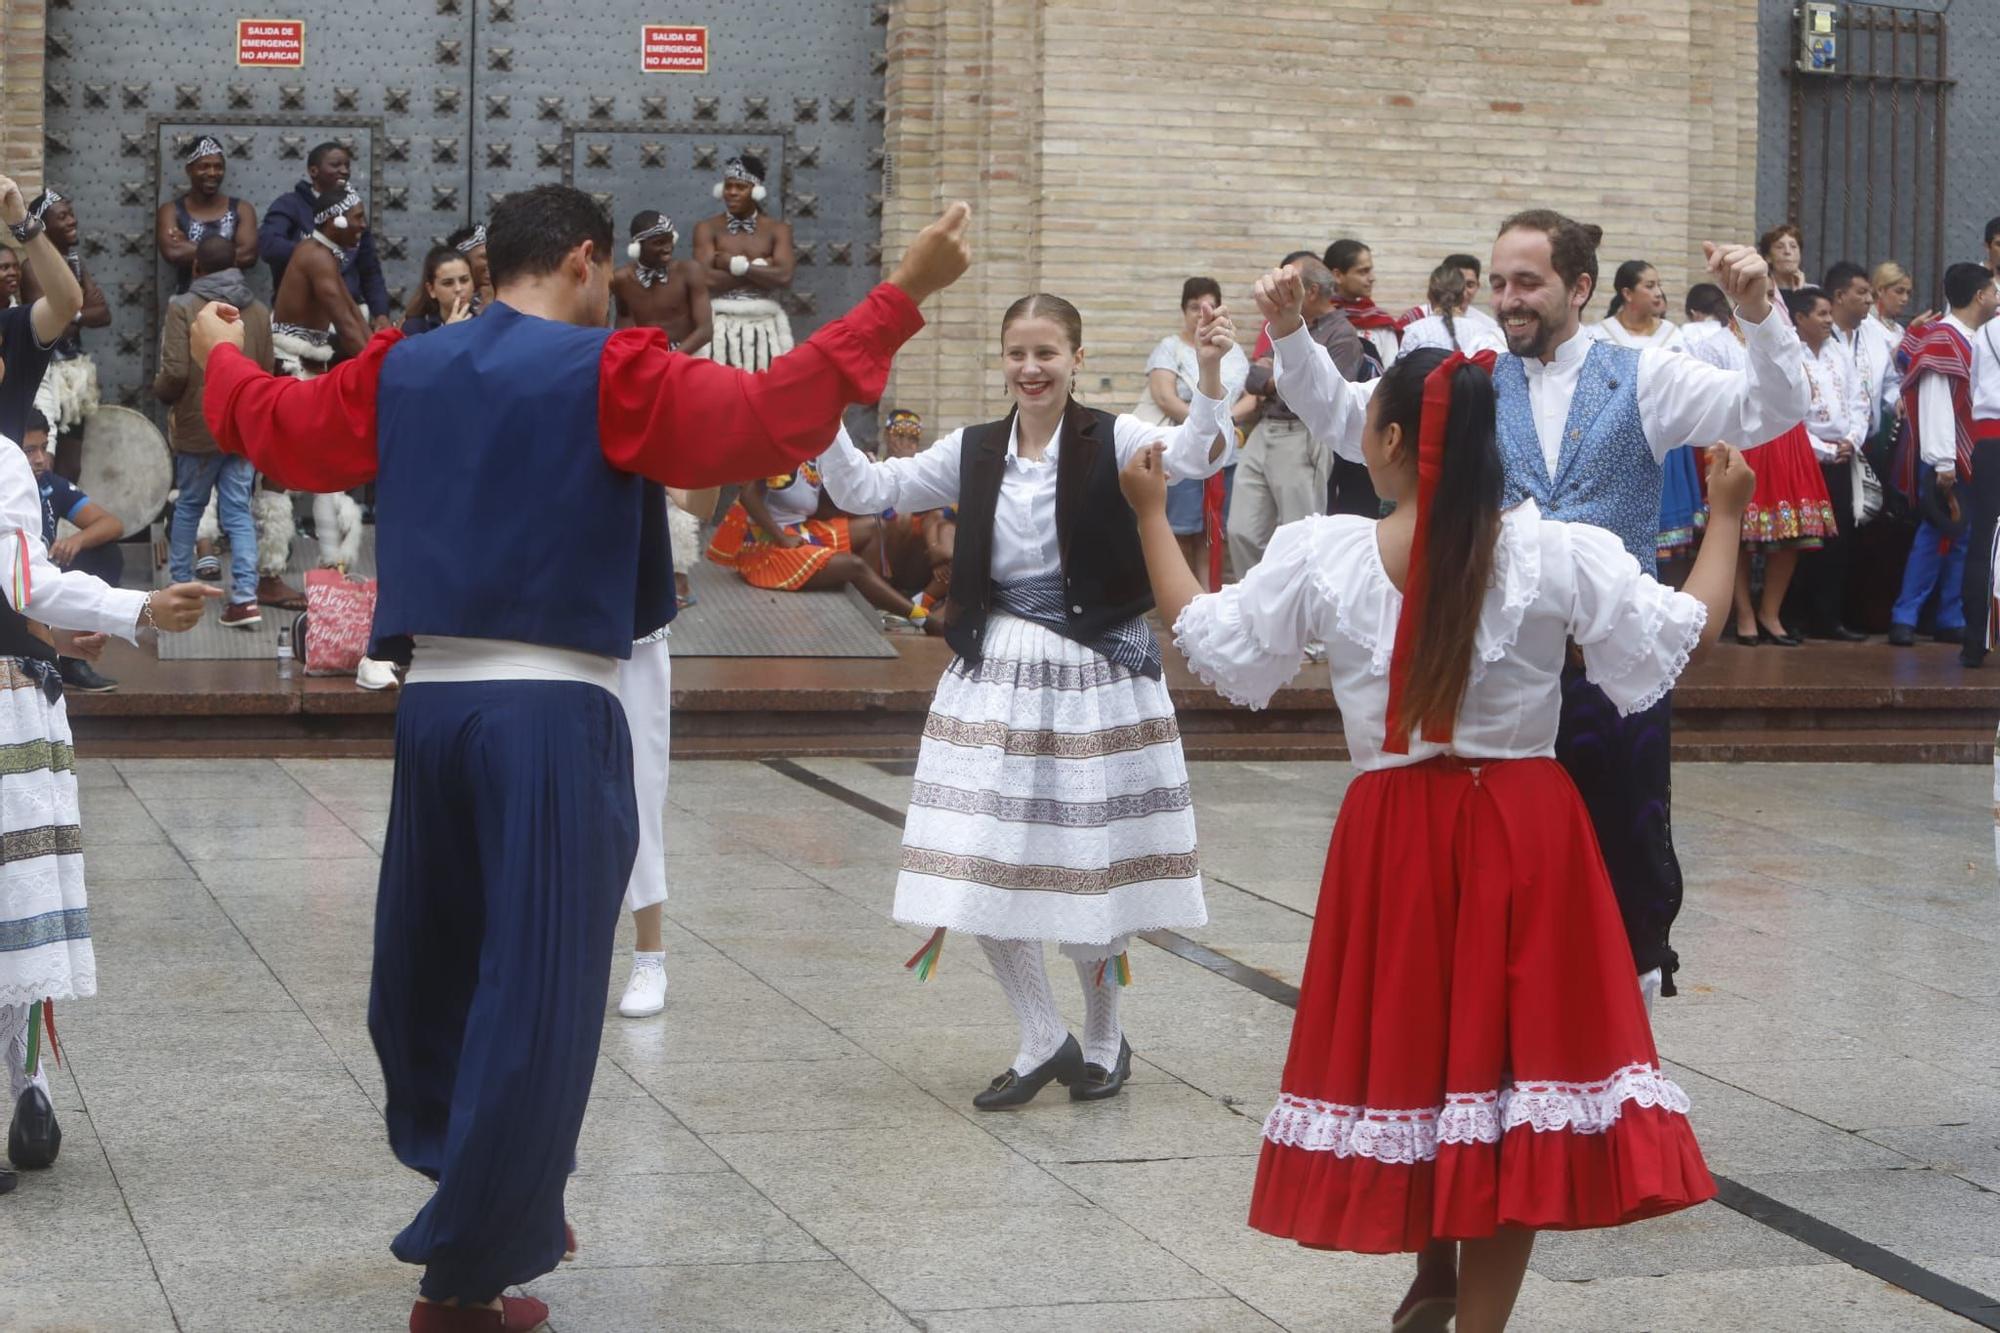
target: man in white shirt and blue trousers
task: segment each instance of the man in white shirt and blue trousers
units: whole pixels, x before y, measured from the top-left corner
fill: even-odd
[[[1595,291],[1600,230],[1547,210],[1530,210],[1507,219],[1495,243],[1488,273],[1508,351],[1495,365],[1497,420],[1510,504],[1533,498],[1548,518],[1597,524],[1615,533],[1647,574],[1655,572],[1662,458],[1673,448],[1724,442],[1746,447],[1767,441],[1804,419],[1810,402],[1801,343],[1787,318],[1773,316],[1767,266],[1751,247],[1709,245],[1709,273],[1735,303],[1748,348],[1748,371],[1731,373],[1663,348],[1629,349],[1587,338],[1579,315]],[[1669,823],[1671,697],[1626,718],[1574,667],[1566,675],[1557,756],[1576,782],[1593,818],[1649,1005],[1655,994],[1672,995],[1677,960],[1667,940],[1683,891]],[[1280,299],[1272,323],[1279,393],[1319,440],[1359,462],[1362,421],[1374,383],[1346,384]],[[1259,286],[1259,303],[1290,285],[1274,274]]]

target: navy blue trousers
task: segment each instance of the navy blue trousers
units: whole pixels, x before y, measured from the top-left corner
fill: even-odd
[[[1682,905],[1683,878],[1673,843],[1671,821],[1671,693],[1644,712],[1622,717],[1603,691],[1588,681],[1579,666],[1564,670],[1556,757],[1575,782],[1592,821],[1639,974],[1662,969],[1662,995],[1673,996],[1678,959],[1669,942],[1670,928]]]
[[[599,1050],[614,935],[638,840],[630,739],[620,701],[600,688],[576,682],[417,683],[406,688],[397,710],[393,796],[379,883],[369,1027],[386,1082],[389,1142],[401,1162],[438,1182],[435,1194],[391,1245],[399,1260],[424,1266],[423,1296],[483,1302],[556,1268],[564,1248],[563,1190],[571,1170]]]

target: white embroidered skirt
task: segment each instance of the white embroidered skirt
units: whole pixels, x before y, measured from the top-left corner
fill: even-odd
[[[1179,734],[1166,686],[1032,622],[996,613],[987,626],[985,659],[974,665],[956,659],[943,675],[925,725],[904,839],[893,914],[898,921],[1000,938],[1057,941],[1087,956],[1124,936],[1149,929],[1194,927],[1206,923],[1193,814]]]
[[[95,960],[89,932],[73,747],[63,701],[50,704],[38,681],[16,659],[0,657],[0,1005],[91,996],[96,992]]]

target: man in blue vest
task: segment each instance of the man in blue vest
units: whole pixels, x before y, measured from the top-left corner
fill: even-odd
[[[548,1314],[540,1301],[501,1293],[551,1271],[571,1247],[562,1204],[599,1050],[614,935],[638,840],[632,744],[618,693],[618,662],[674,612],[660,483],[699,489],[792,468],[821,451],[847,405],[879,399],[894,351],[923,324],[917,304],[964,272],[968,208],[960,203],[920,235],[887,282],[759,375],[672,352],[659,328],[608,329],[614,234],[606,212],[585,192],[548,184],[502,200],[486,231],[496,301],[480,316],[412,339],[380,332],[357,357],[308,382],[270,376],[241,354],[228,307],[206,306],[191,331],[192,354],[206,369],[205,416],[218,442],[288,488],[324,493],[376,481],[380,586],[374,632],[411,640],[414,656],[397,714],[394,788],[379,885],[369,1026],[385,1076],[389,1137],[400,1161],[437,1181],[437,1190],[391,1247],[399,1259],[425,1267],[411,1333],[500,1333],[537,1328]]]

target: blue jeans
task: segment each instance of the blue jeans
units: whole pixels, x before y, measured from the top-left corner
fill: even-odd
[[[169,572],[174,583],[193,579],[193,555],[199,524],[212,490],[216,493],[219,524],[230,543],[230,604],[255,602],[257,584],[257,537],[250,504],[256,469],[245,457],[219,453],[174,455],[175,482],[179,492],[174,508],[169,545]]]
[[[1893,624],[1915,626],[1928,599],[1935,589],[1938,595],[1937,630],[1957,630],[1965,627],[1961,588],[1968,548],[1963,534],[1953,536],[1926,519],[1919,525],[1905,569],[1900,595],[1890,615]],[[1938,546],[1949,537],[1949,549],[1941,553]]]

